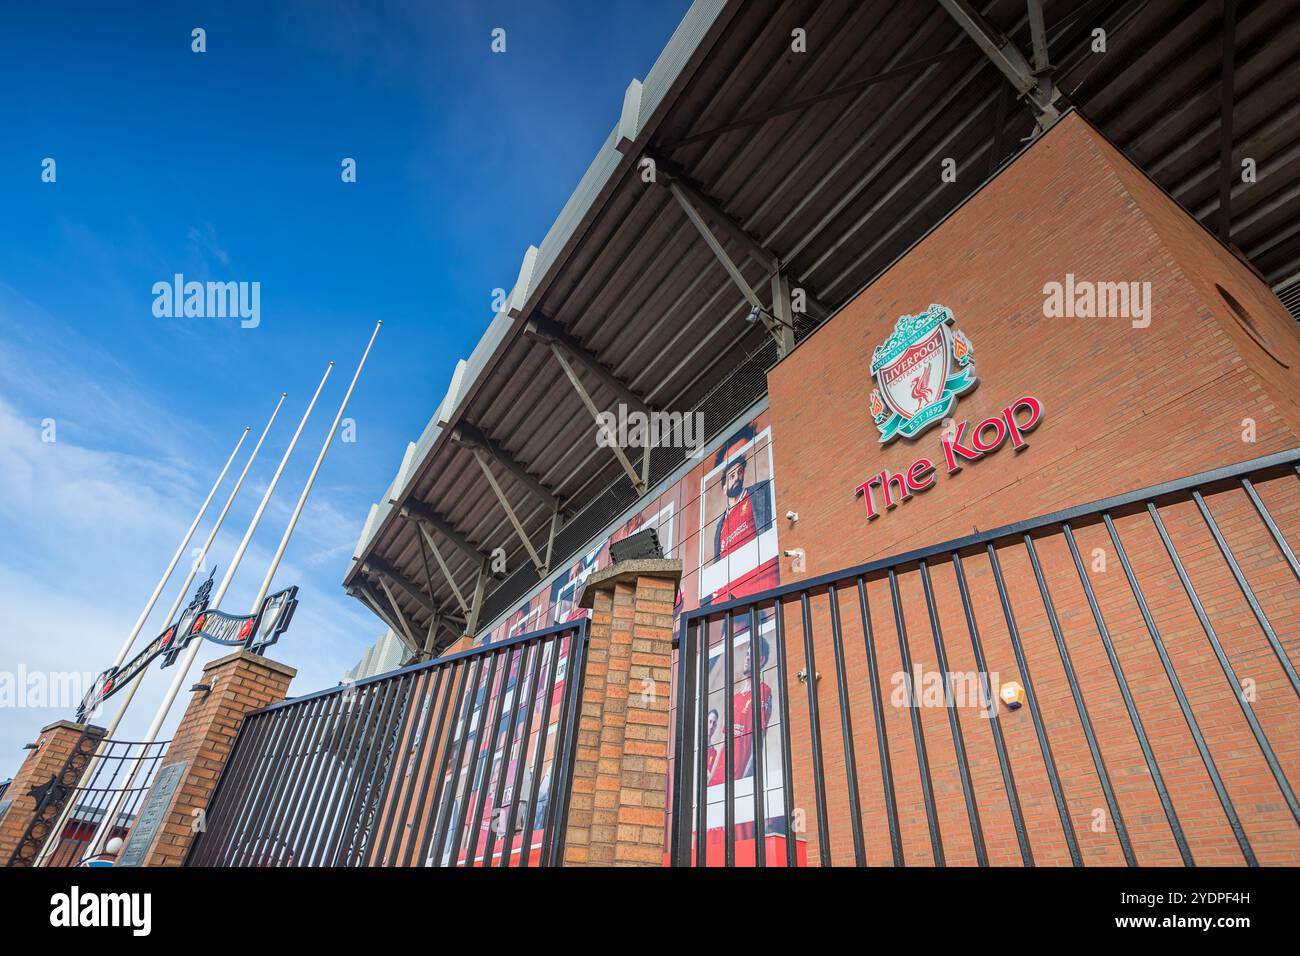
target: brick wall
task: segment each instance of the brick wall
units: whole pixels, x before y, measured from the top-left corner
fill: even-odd
[[[32,819],[36,809],[36,801],[29,793],[32,787],[45,785],[51,777],[59,773],[81,739],[83,731],[90,730],[96,740],[104,735],[104,728],[64,721],[59,721],[42,728],[35,749],[29,752],[5,793],[5,800],[13,800],[0,822],[0,865],[7,865]],[[91,740],[86,746],[93,755],[95,742]]]
[[[771,372],[770,380],[778,514],[797,510],[799,522],[782,527],[782,546],[806,552],[806,570],[781,569],[783,583],[1300,445],[1300,341],[1295,324],[1259,280],[1072,113]],[[855,486],[884,468],[900,473],[921,454],[942,463],[938,429],[881,447],[868,410],[870,357],[900,314],[919,312],[932,302],[949,306],[973,344],[981,384],[959,401],[955,419],[980,421],[1026,393],[1042,399],[1046,415],[1021,452],[1006,446],[869,522]],[[1260,863],[1300,863],[1300,832],[1148,516],[1119,518],[1116,527],[1215,764]],[[1244,862],[1105,527],[1090,524],[1074,531],[1086,573],[1190,851],[1198,865]],[[1063,535],[1035,543],[1067,651],[1136,860],[1143,865],[1178,864],[1182,859]],[[890,700],[902,658],[888,581],[872,581],[865,588],[883,686],[883,713],[906,863],[934,862],[912,725],[915,714],[925,741],[945,863],[974,864],[975,847],[946,707],[898,707]],[[1015,543],[997,550],[1072,825],[1085,863],[1123,865],[1124,855],[1025,546]],[[1300,785],[1300,708],[1291,685],[1193,503],[1165,508],[1165,523],[1237,675],[1253,687],[1255,713],[1291,787]],[[1294,576],[1243,492],[1233,489],[1205,498],[1290,659],[1300,656],[1300,609]],[[890,847],[857,593],[840,593],[849,711],[869,863],[890,863]],[[1064,832],[1028,707],[1000,718],[1036,863],[1070,863]],[[852,863],[846,766],[825,597],[812,606],[833,863]],[[956,708],[990,863],[1020,865],[1021,858],[989,722],[971,707]],[[1153,307],[1150,327],[1134,328],[1128,319],[1044,319],[1043,286],[1068,274],[1091,281],[1151,282]],[[988,669],[1005,681],[1030,682],[1017,666],[987,556],[963,562]],[[949,671],[975,670],[972,644],[950,563],[929,568]],[[805,809],[810,859],[818,859],[805,686],[790,680],[796,807]],[[936,671],[938,653],[915,566],[897,577],[905,639],[914,666]],[[1259,484],[1259,491],[1288,541],[1300,540],[1300,495],[1294,475]],[[798,607],[786,614],[791,675],[803,664]],[[1242,328],[1215,283],[1246,307],[1268,350]],[[1256,441],[1243,441],[1244,418],[1255,420]]]

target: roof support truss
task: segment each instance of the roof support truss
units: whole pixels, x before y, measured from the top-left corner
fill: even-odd
[[[539,574],[544,576],[547,572],[546,567],[530,540],[522,524],[500,486],[488,463],[488,454],[480,448],[475,447],[471,449],[476,462],[523,545]]]
[[[352,596],[361,599],[399,638],[403,633],[403,629],[391,611],[380,598],[367,578],[359,576],[348,589],[348,593]]]
[[[509,452],[473,425],[463,422],[453,430],[452,439],[459,444],[470,449],[480,449],[512,475],[540,500],[553,510],[560,509],[560,501],[553,492],[541,482],[530,474]]]
[[[401,516],[414,520],[441,534],[459,549],[477,563],[486,565],[489,559],[487,555],[446,520],[422,502],[410,499],[401,507]]]
[[[1233,109],[1235,90],[1235,56],[1236,0],[1223,0],[1223,16],[1224,26],[1220,101],[1221,105],[1220,134],[1218,236],[1226,244],[1230,242],[1232,229],[1231,210],[1231,192],[1237,172],[1232,163],[1233,145]]]
[[[600,422],[600,412],[578,376],[568,361],[557,343],[551,341],[550,346],[553,354],[581,400],[592,416],[594,422],[599,428]],[[644,482],[622,448],[615,442],[610,442],[609,447],[632,481],[639,494],[644,495],[647,489]]]
[[[378,575],[378,581],[386,597],[396,619],[401,625],[407,639],[408,646],[417,653],[423,644],[415,637],[415,628],[400,607],[391,590],[384,575]]]
[[[558,346],[574,361],[581,365],[612,391],[631,409],[647,412],[653,410],[650,404],[607,368],[599,362],[596,356],[571,337],[562,327],[548,318],[538,315],[530,319],[525,326],[525,333],[551,346]]]
[[[1042,20],[1041,0],[1027,0],[1035,51],[1035,63],[1042,62],[1042,72],[1030,64],[1012,41],[986,21],[968,0],[937,0],[973,40],[1032,108],[1042,131],[1054,124],[1062,115],[1056,105],[1059,93],[1051,77],[1047,63],[1046,32]]]
[[[463,613],[468,616],[469,612],[469,607],[462,593],[453,576],[447,563],[429,532],[423,525],[419,525],[418,530],[433,556],[439,568],[452,591]]]
[[[379,577],[382,583],[384,579],[390,579],[431,614],[438,613],[439,608],[433,599],[418,585],[382,558],[372,557],[368,558],[363,566],[363,570]]]

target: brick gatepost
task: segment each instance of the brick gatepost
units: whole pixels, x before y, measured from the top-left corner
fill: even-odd
[[[590,575],[579,602],[592,611],[564,857],[565,865],[662,866],[665,844],[665,810],[668,792],[669,716],[674,602],[682,570],[681,560],[647,559],[623,561]]]
[[[83,752],[91,756],[106,730],[102,727],[63,720],[52,723],[42,729],[35,748],[30,751],[6,792],[5,799],[0,804],[8,803],[7,809],[0,810],[0,865],[8,865],[13,854],[35,814],[37,801],[29,792],[34,787],[43,787],[60,772],[85,732],[88,737],[82,745]],[[74,784],[79,781],[65,780],[64,784]]]
[[[119,857],[119,865],[181,866],[194,835],[195,811],[207,807],[245,714],[284,699],[296,669],[242,650],[205,664],[200,682],[210,690],[195,692],[174,736],[148,794],[138,809],[136,822]]]

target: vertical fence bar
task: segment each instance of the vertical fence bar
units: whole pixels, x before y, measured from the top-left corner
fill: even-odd
[[[951,555],[960,597],[976,664],[980,674],[980,686],[987,699],[983,704],[987,707],[987,716],[999,764],[1023,864],[1027,867],[1034,865],[1031,847],[1001,725],[995,692],[991,685],[988,668],[972,606],[960,555],[954,551]]]
[[[585,683],[586,651],[587,644],[586,619],[578,621],[577,632],[570,635],[570,665],[567,672],[567,679],[573,689],[568,702],[563,741],[563,758],[560,771],[553,773],[551,805],[556,808],[557,832],[553,840],[549,865],[554,866],[562,865],[569,814],[569,809],[576,750],[576,739],[580,716],[582,694]],[[554,796],[556,786],[560,787],[558,799]]]
[[[898,818],[892,767],[882,700],[877,658],[864,577],[858,575],[856,579],[868,672],[868,679],[882,780],[883,795],[890,838],[892,861],[896,867],[905,865]]]
[[[670,865],[677,868],[688,864],[692,837],[690,808],[687,799],[693,791],[692,771],[695,763],[694,754],[687,750],[686,743],[692,739],[693,721],[697,709],[695,697],[698,692],[691,643],[692,627],[684,622],[680,626],[677,654],[677,710],[673,752],[674,770],[671,804],[672,826],[670,841]]]
[[[458,700],[456,682],[458,675],[463,684],[466,667],[459,662],[452,662],[439,667],[443,674],[442,683],[445,689],[437,706],[438,714],[435,727],[427,738],[427,742],[422,748],[425,754],[423,777],[419,785],[420,793],[416,805],[416,813],[409,826],[409,831],[404,839],[405,851],[402,855],[402,867],[410,866],[415,857],[417,845],[423,850],[426,841],[421,832],[431,832],[438,802],[438,795],[436,791],[432,801],[428,801],[430,783],[438,767],[440,753],[444,755],[449,751],[443,736],[447,713],[453,699]],[[427,811],[430,823],[423,828],[419,825]],[[397,846],[390,864],[395,864]]]
[[[1121,540],[1109,514],[1103,514],[1103,519],[1129,585],[1133,594],[1190,732],[1247,864],[1256,867],[1257,860],[1234,806],[1227,792],[1166,648],[1129,561]],[[1148,503],[1148,509],[1155,506]]]
[[[1073,865],[1079,867],[1084,865],[1077,838],[1065,799],[1054,757],[1034,688],[1013,610],[1010,604],[999,560],[993,544],[989,543],[986,548],[1018,669],[1023,680],[1026,697],[1048,777]]]
[[[696,626],[697,671],[701,688],[701,707],[698,722],[697,772],[696,833],[696,867],[708,867],[707,827],[707,791],[710,781],[712,768],[707,765],[710,739],[708,716],[711,710],[711,699],[708,660],[710,643],[709,617],[698,619]]]
[[[753,785],[755,844],[755,866],[762,867],[766,866],[765,827],[765,809],[766,783],[764,771],[763,753],[767,712],[763,697],[764,684],[762,678],[763,666],[767,658],[759,652],[763,644],[759,631],[757,605],[751,605],[749,615],[750,639],[749,643],[751,711],[756,708],[757,716],[751,719],[751,736],[753,767]]]
[[[1219,549],[1222,554],[1274,653],[1286,674],[1296,695],[1300,699],[1300,677],[1277,636],[1219,527],[1208,508],[1199,490],[1194,490],[1192,496]]]
[[[1073,533],[1068,523],[1063,523],[1062,527],[1067,544],[1105,651],[1143,755],[1181,857],[1186,866],[1195,866],[1193,857],[1138,711],[1122,667],[1113,645],[1110,634],[1081,559]]]
[[[819,862],[821,866],[830,866],[832,861],[829,840],[824,773],[822,758],[821,733],[817,688],[819,677],[817,672],[809,610],[809,595],[807,590],[801,590],[799,594],[805,657],[805,683],[807,690],[811,741],[813,753],[814,787],[818,824]]]
[[[309,755],[312,765],[305,789],[310,796],[306,798],[300,808],[295,807],[295,821],[285,840],[291,846],[300,848],[295,860],[305,855],[306,845],[299,845],[299,839],[306,834],[305,826],[310,819],[320,793],[320,784],[329,764],[325,751],[338,723],[338,715],[342,706],[342,693],[330,696],[328,706],[320,722],[319,732],[311,745],[312,750]]]
[[[865,866],[867,862],[863,836],[859,786],[857,777],[856,756],[844,658],[843,638],[840,619],[838,595],[835,585],[831,585],[828,589],[832,635],[832,645],[836,670],[837,690],[841,721],[841,733],[843,740],[847,789],[850,813],[855,865],[860,867]]]
[[[731,868],[735,862],[735,753],[736,741],[734,733],[734,675],[732,617],[729,611],[724,617],[723,637],[724,706],[725,716],[724,758],[725,774],[724,789],[725,795],[724,818],[724,865]]]
[[[423,742],[422,736],[427,719],[432,713],[432,701],[429,684],[435,677],[435,670],[426,670],[413,675],[413,686],[407,711],[398,731],[396,746],[401,748],[402,754],[383,796],[379,811],[381,815],[377,822],[380,841],[375,844],[375,861],[385,858],[394,822],[402,809],[402,790],[406,791],[409,799],[410,786],[403,783],[409,776],[413,756],[417,757]]]
[[[329,845],[328,838],[333,831],[340,809],[340,799],[347,790],[348,766],[362,748],[366,729],[378,702],[381,688],[381,684],[371,684],[358,691],[349,689],[341,693],[340,718],[336,723],[337,745],[326,747],[333,750],[332,765],[319,807],[320,811],[313,824],[310,833],[304,835],[304,850],[310,849],[307,865],[314,866],[325,860]]]
[[[1110,811],[1125,860],[1129,866],[1136,866],[1137,862],[1092,724],[1086,704],[1061,629],[1054,605],[1045,580],[1031,536],[1026,534],[1023,539],[1067,680],[1094,764],[1103,793]]]
[[[520,665],[521,678],[528,676],[528,691],[526,700],[523,725],[521,729],[515,773],[510,790],[511,795],[508,815],[505,822],[505,832],[503,838],[501,866],[508,867],[514,839],[514,828],[521,800],[521,792],[534,710],[536,705],[536,696],[541,676],[541,666],[544,642],[540,641],[524,646],[532,650],[527,668],[523,659]]]
[[[467,728],[469,717],[465,702],[472,701],[476,688],[478,671],[483,656],[476,656],[472,663],[465,661],[460,664],[461,673],[450,720],[446,732],[446,738],[439,763],[434,796],[430,806],[430,814],[421,843],[420,866],[442,866],[442,842],[445,838],[446,818],[445,808],[451,805],[458,782],[461,749],[457,741],[457,723],[463,721]],[[456,766],[451,766],[453,758]]]
[[[916,751],[934,863],[938,868],[946,865],[926,747],[915,689],[912,685],[912,664],[905,623],[903,618],[895,570],[891,568],[888,572],[889,585],[904,677],[904,684]]]
[[[529,818],[526,828],[527,844],[522,855],[521,866],[528,867],[531,863],[533,835],[536,829],[537,805],[544,766],[546,743],[550,735],[550,717],[561,648],[561,642],[558,638],[550,642],[551,653],[537,745],[534,752],[532,779],[527,807]],[[543,842],[539,847],[538,866],[545,864],[545,819],[543,825]]]
[[[1265,760],[1296,821],[1300,824],[1300,804],[1255,713],[1243,690],[1242,685],[1224,650],[1160,516],[1158,511],[1152,503],[1147,507],[1164,546],[1174,565],[1177,575],[1219,662],[1220,666],[1232,689],[1233,695],[1241,709],[1251,729],[1261,753]]]
[[[786,866],[793,869],[797,864],[797,847],[791,810],[794,798],[791,746],[790,710],[787,679],[786,650],[784,635],[784,606],[779,597],[773,605],[775,649],[778,673],[781,738],[782,806],[785,823],[784,830],[784,840],[786,847]]]
[[[435,846],[436,865],[441,866],[445,851],[450,849],[446,859],[449,866],[456,867],[459,848],[459,835],[462,804],[457,802],[456,795],[460,789],[460,769],[467,755],[467,748],[478,694],[479,680],[483,672],[482,662],[486,656],[491,664],[495,662],[496,655],[494,651],[476,658],[474,675],[469,682],[462,718],[462,730],[457,744],[454,764],[449,782],[450,788],[442,795],[447,808],[446,818],[440,824]],[[467,769],[464,803],[468,804],[471,794],[472,760]],[[489,670],[487,683],[490,688],[492,674]],[[449,831],[453,836],[451,843],[447,842]]]
[[[492,710],[491,722],[481,735],[481,748],[484,754],[484,762],[478,785],[478,796],[475,802],[473,826],[470,832],[466,860],[466,867],[473,867],[477,852],[485,805],[490,787],[492,771],[495,764],[495,743],[503,711],[513,656],[513,648],[498,654],[503,663],[500,684]],[[490,865],[490,860],[485,853],[484,866]],[[494,806],[488,806],[489,814],[494,812]],[[489,823],[489,841],[492,835],[492,827]],[[488,694],[492,694],[492,687],[489,681]],[[490,702],[485,699],[485,710]],[[503,760],[507,757],[503,751]]]
[[[953,694],[951,673],[949,669],[927,564],[923,559],[919,564],[919,568],[936,655],[937,664],[943,679],[945,703],[957,761],[957,765],[978,865],[988,867],[988,861],[982,826],[974,793],[967,753]]]
[[[1242,485],[1259,515],[1264,522],[1279,549],[1287,561],[1295,577],[1300,581],[1300,561],[1278,527],[1270,512],[1263,502],[1249,478],[1242,478]]]

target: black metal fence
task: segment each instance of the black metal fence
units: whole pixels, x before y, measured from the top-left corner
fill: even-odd
[[[806,861],[943,865],[956,843],[986,866],[996,837],[1001,861],[1034,866],[1035,856],[980,631],[1011,648],[1038,747],[1023,728],[1021,755],[1032,755],[1039,787],[1044,773],[1069,859],[1080,866],[1092,835],[1077,829],[1053,747],[1063,748],[1062,734],[1083,732],[1090,760],[1122,863],[1139,863],[1119,798],[1133,799],[1132,780],[1150,780],[1149,809],[1169,827],[1159,838],[1169,862],[1197,862],[1135,699],[1135,687],[1149,716],[1157,691],[1167,714],[1180,713],[1243,860],[1252,866],[1267,847],[1253,846],[1242,819],[1272,799],[1278,827],[1300,824],[1300,805],[1261,720],[1265,699],[1255,703],[1232,659],[1276,674],[1266,701],[1273,727],[1295,727],[1300,681],[1283,642],[1297,637],[1300,564],[1258,488],[1295,527],[1300,520],[1300,451],[1293,450],[969,536],[684,614],[680,625],[669,851],[673,865],[804,865]],[[924,725],[914,657],[933,660],[946,716]],[[1108,724],[1085,702],[1081,663],[1095,664],[1091,679],[1109,669],[1124,710],[1107,697]],[[1256,750],[1224,739],[1224,720],[1205,720],[1208,697],[1237,703]],[[1225,777],[1238,777],[1244,758],[1276,787],[1273,797],[1232,800]],[[948,659],[955,654],[974,664],[974,704],[984,721],[960,720],[963,701]],[[1099,739],[1119,727],[1136,739],[1133,765],[1108,764]],[[1141,687],[1131,684],[1115,647],[1122,635],[1124,654],[1153,653],[1160,661]],[[976,730],[985,759],[983,807],[973,780],[970,752]],[[1054,677],[1049,698],[1036,693],[1029,660]],[[1197,665],[1197,680],[1184,686],[1174,658]],[[952,797],[942,826],[935,777]],[[1258,579],[1269,578],[1268,598],[1282,626],[1271,620]],[[819,666],[831,670],[833,692],[823,692]],[[918,849],[922,805],[929,853]],[[899,822],[905,812],[913,828],[910,849]],[[1228,543],[1246,538],[1247,561]],[[1041,639],[1027,655],[1026,627]],[[1108,557],[1121,573],[1096,573]],[[1048,704],[1062,716],[1054,724],[1043,717]],[[885,678],[895,685],[887,709]],[[1228,599],[1239,605],[1228,624]],[[1015,833],[994,833],[995,820]],[[875,779],[858,771],[861,757]],[[905,781],[893,765],[906,761]]]
[[[562,859],[587,637],[585,619],[560,625],[265,708],[246,716],[186,865],[207,866],[502,866],[557,865]]]

